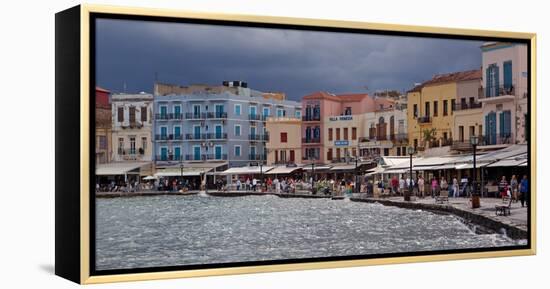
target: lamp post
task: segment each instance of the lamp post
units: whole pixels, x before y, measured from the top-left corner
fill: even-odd
[[[410,162],[409,181],[409,186],[408,191],[404,196],[405,201],[410,201],[411,199],[410,197],[413,190],[412,181],[413,183],[413,178],[412,173],[413,175],[412,157],[415,152],[415,151],[414,147],[410,146],[407,149],[407,153],[409,154],[410,158]]]
[[[474,135],[473,134],[470,138],[470,144],[472,145],[473,151],[473,167],[472,184],[473,188],[472,189],[472,208],[479,208],[480,206],[480,198],[476,191],[477,191],[476,180],[476,151],[479,140],[478,136]]]
[[[355,160],[355,168],[354,172],[355,176],[355,193],[359,193],[360,191],[359,185],[360,186],[358,179],[358,158],[356,155]]]
[[[314,179],[315,173],[314,168],[315,164],[314,162],[314,158],[315,157],[311,156],[309,158],[311,162],[312,169],[311,182],[311,193],[314,194],[315,194],[314,189]]]
[[[263,171],[262,167],[263,165],[263,161],[261,161],[259,162],[260,170],[260,191],[262,191],[263,185],[264,184],[263,177]]]

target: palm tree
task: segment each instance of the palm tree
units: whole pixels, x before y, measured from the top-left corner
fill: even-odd
[[[428,143],[430,143],[436,139],[436,129],[434,128],[430,128],[432,129],[424,129],[423,132],[423,139],[425,144]]]

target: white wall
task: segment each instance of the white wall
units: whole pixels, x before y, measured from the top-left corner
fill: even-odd
[[[3,5],[0,20],[4,39],[10,39],[1,46],[0,61],[5,105],[0,107],[0,122],[4,136],[21,136],[17,141],[3,140],[0,144],[3,181],[0,214],[2,233],[0,256],[1,288],[77,288],[71,283],[52,275],[54,259],[54,13],[81,1],[58,0],[53,1],[6,1]],[[550,83],[544,80],[549,78],[550,29],[548,25],[548,9],[543,1],[465,1],[443,4],[439,1],[363,1],[345,0],[321,2],[278,0],[251,1],[243,0],[191,0],[187,1],[165,0],[133,0],[107,1],[89,0],[85,2],[137,6],[173,8],[219,12],[334,19],[420,25],[537,32],[539,55],[538,75],[539,95],[538,106],[540,127],[550,120],[548,112],[549,105]],[[541,209],[550,202],[549,194],[542,192],[538,200],[538,244],[539,252],[537,256],[409,264],[231,276],[117,284],[97,285],[92,288],[315,288],[454,288],[546,288],[549,280],[547,265],[550,261],[549,209]],[[550,145],[550,135],[539,130],[539,149]],[[539,164],[550,158],[549,150],[538,149]],[[539,169],[538,177],[541,181],[550,177],[548,170]],[[27,154],[35,151],[36,139],[41,139],[41,153]],[[31,177],[20,172],[28,170],[30,164],[37,173]],[[25,107],[26,113],[35,117],[21,118],[21,112],[15,107]],[[30,86],[33,92],[21,94],[21,88]],[[11,125],[17,119],[18,126]],[[34,134],[23,134],[30,131]]]

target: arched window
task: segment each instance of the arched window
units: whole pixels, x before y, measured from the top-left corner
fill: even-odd
[[[394,116],[391,116],[390,119],[390,130],[389,135],[390,133],[390,139],[393,140],[395,139],[395,123]]]

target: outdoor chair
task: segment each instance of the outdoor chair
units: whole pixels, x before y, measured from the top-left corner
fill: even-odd
[[[447,190],[440,190],[440,191],[439,195],[435,197],[435,202],[438,203],[443,204],[444,202],[448,202],[449,200],[448,195],[449,197],[449,191]]]
[[[495,205],[495,214],[498,216],[509,216],[511,212],[511,208],[512,200],[510,197],[509,200],[508,205]]]

